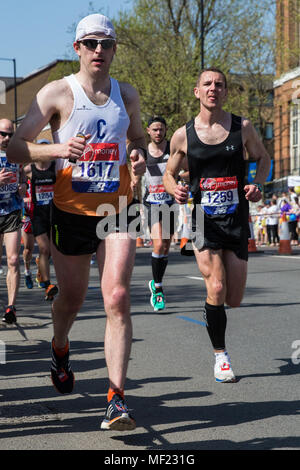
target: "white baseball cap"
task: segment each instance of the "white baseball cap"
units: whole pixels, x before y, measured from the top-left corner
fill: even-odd
[[[85,36],[91,34],[102,33],[113,38],[116,38],[116,34],[113,25],[109,19],[105,16],[101,14],[92,14],[85,17],[78,23],[76,31],[76,35],[75,42],[81,39]]]

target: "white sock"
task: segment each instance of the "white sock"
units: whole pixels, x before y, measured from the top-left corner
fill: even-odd
[[[225,352],[215,353],[215,356],[216,360],[224,358],[227,358],[225,359],[229,358],[229,356],[227,352],[228,351],[223,351]]]

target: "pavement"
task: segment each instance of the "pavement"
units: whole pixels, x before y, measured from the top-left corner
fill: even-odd
[[[139,451],[173,453],[187,453],[194,455],[203,450],[300,450],[299,421],[300,404],[299,393],[300,347],[299,307],[300,248],[293,248],[293,254],[289,256],[279,254],[277,248],[263,247],[249,256],[248,281],[242,305],[235,309],[228,309],[227,346],[238,381],[233,384],[219,384],[214,381],[213,372],[214,359],[201,312],[205,299],[205,286],[193,257],[182,257],[177,246],[171,249],[164,284],[167,306],[163,314],[155,313],[150,305],[148,283],[151,278],[151,248],[138,248],[131,288],[133,331],[133,342],[126,385],[126,400],[137,422],[137,428],[130,432],[100,431],[100,424],[105,411],[108,382],[104,353],[105,316],[98,278],[97,265],[92,265],[88,294],[70,334],[72,367],[76,377],[74,393],[65,396],[59,395],[53,387],[50,378],[50,343],[52,336],[51,304],[43,299],[43,291],[36,286],[31,290],[25,289],[23,277],[17,303],[18,324],[10,326],[0,323],[0,450],[100,450],[110,457],[118,452],[129,455]],[[7,306],[5,279],[3,274],[0,278],[0,301],[2,310]],[[55,275],[51,265],[53,281]]]

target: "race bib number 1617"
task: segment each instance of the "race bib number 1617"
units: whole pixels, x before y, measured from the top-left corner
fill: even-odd
[[[119,163],[119,148],[117,143],[90,143],[86,145],[83,155],[77,160],[72,170],[72,188],[75,192],[86,193],[99,193],[116,192],[118,189],[120,184]]]

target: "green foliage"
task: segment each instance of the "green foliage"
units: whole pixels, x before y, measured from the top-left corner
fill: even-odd
[[[226,109],[249,117],[261,126],[271,117],[266,117],[266,111],[271,109],[264,104],[268,93],[268,85],[266,75],[274,72],[274,0],[203,0],[203,22],[201,13],[202,0],[134,0],[132,10],[121,11],[116,18],[112,18],[117,33],[118,43],[117,53],[112,65],[111,74],[119,80],[128,82],[136,88],[140,95],[142,119],[145,126],[150,115],[162,114],[168,122],[169,135],[199,112],[199,103],[194,96],[193,90],[201,68],[202,59],[201,55],[203,46],[205,54],[203,58],[205,67],[212,66],[220,68],[227,74],[230,90]],[[101,3],[96,7],[89,1],[88,10],[83,16],[97,11],[107,14],[101,10]],[[75,22],[69,29],[73,42]],[[58,74],[66,75],[62,69]],[[205,41],[202,45],[202,33]],[[65,70],[69,73],[69,64]]]
[[[137,88],[140,94],[142,114],[144,124],[151,114],[162,114],[167,120],[170,134],[198,112],[199,104],[192,92],[201,67],[201,0],[135,0],[132,12],[127,12],[114,20],[118,38],[118,49],[112,68],[112,75],[119,79],[130,83]],[[240,0],[205,0],[204,5],[203,25],[205,57],[204,65],[218,67],[226,73],[241,74],[238,83],[229,79],[230,91],[227,108],[238,114],[243,114],[258,119],[254,112],[254,107],[249,105],[249,93],[259,95],[262,89],[266,95],[265,73],[274,70],[273,58],[274,28],[263,28],[270,0],[259,1],[255,0],[241,2]]]
[[[65,60],[67,61],[59,61],[55,68],[53,68],[49,75],[48,80],[50,82],[54,80],[58,80],[64,77],[71,74],[76,73],[79,71],[79,61],[69,61]]]

